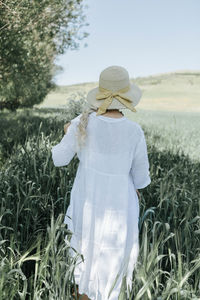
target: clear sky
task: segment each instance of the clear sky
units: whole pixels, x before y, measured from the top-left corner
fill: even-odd
[[[58,85],[64,85],[87,82],[98,81],[100,72],[105,68],[112,65],[119,65],[125,67],[128,71],[131,78],[142,76],[188,69],[195,70],[200,70],[200,0],[88,0],[82,3],[89,6],[85,11],[89,25],[83,29],[91,35],[80,42],[80,46],[79,50],[69,50],[64,54],[59,56],[54,62],[63,67],[64,71],[55,77],[54,80]],[[88,47],[83,47],[86,42]]]

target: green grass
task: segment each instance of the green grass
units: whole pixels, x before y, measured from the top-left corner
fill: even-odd
[[[128,118],[138,123],[145,128],[146,134],[146,138],[151,145],[155,145],[157,149],[161,151],[168,150],[172,151],[174,154],[178,152],[181,153],[181,152],[185,155],[190,159],[197,162],[200,160],[199,151],[196,150],[199,148],[199,140],[200,118],[200,113],[190,112],[149,111],[151,110],[147,111],[142,109],[138,109],[136,113],[131,112],[128,110],[123,110],[124,115]]]
[[[0,218],[0,299],[32,299],[36,300],[49,299],[62,300],[70,299],[70,286],[73,282],[73,272],[78,256],[72,258],[69,253],[71,235],[63,222],[65,213],[69,204],[70,194],[79,159],[75,156],[68,166],[59,168],[54,167],[51,156],[51,147],[59,141],[63,135],[63,125],[81,112],[81,102],[77,102],[72,105],[70,110],[56,108],[52,109],[46,109],[20,110],[16,113],[2,113],[0,121],[1,130],[0,135],[1,145],[0,160],[1,164],[0,179],[0,197],[1,201]],[[159,112],[138,109],[137,114],[124,110],[124,114],[129,118],[139,123],[144,130],[147,142],[150,165],[151,183],[148,187],[140,191],[141,195],[140,208],[140,252],[137,266],[133,271],[133,278],[132,287],[127,288],[124,280],[119,300],[133,299],[172,300],[200,299],[200,202],[200,163],[198,153],[198,133],[200,129],[199,114]],[[66,235],[68,242],[63,242]]]

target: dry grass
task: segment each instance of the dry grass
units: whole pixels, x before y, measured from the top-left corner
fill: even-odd
[[[190,112],[200,112],[200,71],[181,71],[173,73],[168,73],[145,77],[139,77],[131,81],[137,84],[143,91],[143,95],[141,100],[137,107],[143,109],[148,110],[152,110]],[[97,81],[88,83],[76,84],[68,86],[60,86],[54,91],[48,94],[47,96],[41,104],[35,107],[57,107],[61,105],[65,105],[67,103],[67,99],[70,98],[76,97],[75,94],[80,93],[86,95],[89,90],[99,85]]]

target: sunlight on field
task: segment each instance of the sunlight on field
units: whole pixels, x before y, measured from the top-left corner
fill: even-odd
[[[155,110],[155,111],[159,110],[166,111],[164,110],[171,111],[177,111],[188,112],[186,111],[193,112],[200,111],[200,107],[199,103],[196,102],[191,100],[188,98],[183,98],[179,99],[174,97],[173,98],[165,97],[156,98],[156,97],[152,99],[153,98],[147,98],[143,97],[140,104],[137,106],[143,109],[149,110]]]
[[[137,84],[141,89],[143,93],[141,100],[137,107],[145,110],[149,110],[191,112],[200,112],[200,72],[195,72],[183,72],[169,73],[141,78],[137,78],[131,81]],[[68,86],[58,86],[55,91],[50,92],[41,104],[34,107],[59,107],[67,104],[69,98],[77,97],[77,93],[83,96],[86,96],[87,92],[91,89],[98,86],[98,82],[91,83],[85,83]]]

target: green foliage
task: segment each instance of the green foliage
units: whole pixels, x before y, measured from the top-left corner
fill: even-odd
[[[1,157],[0,188],[1,207],[0,212],[0,299],[57,299],[61,300],[71,299],[69,291],[70,285],[74,282],[73,273],[79,254],[72,258],[69,253],[71,234],[63,223],[64,215],[69,204],[71,190],[77,169],[78,161],[76,155],[67,167],[56,168],[53,164],[50,151],[53,144],[58,142],[63,134],[63,124],[73,118],[80,112],[81,107],[77,105],[70,115],[58,109],[27,110],[2,114],[1,124],[5,123],[4,130],[0,132],[0,137],[3,142]],[[200,234],[199,229],[200,223],[199,210],[200,187],[199,178],[200,162],[191,159],[182,152],[177,153],[169,147],[169,141],[164,138],[163,129],[151,127],[151,119],[144,118],[142,127],[146,133],[152,183],[146,189],[141,190],[139,230],[140,228],[140,252],[137,267],[134,269],[132,287],[122,286],[120,300],[130,299],[154,300],[199,299],[200,251]],[[9,123],[13,125],[15,130],[8,126]],[[162,142],[163,149],[159,150]],[[5,141],[8,137],[10,143]],[[67,241],[63,241],[66,235]]]
[[[41,103],[50,90],[54,89],[56,85],[52,80],[56,67],[54,60],[57,54],[62,54],[67,49],[75,49],[79,47],[79,41],[88,35],[84,32],[80,31],[81,27],[85,25],[85,17],[83,14],[82,0],[73,0],[69,1],[59,0],[32,1],[24,0],[17,0],[11,1],[7,0],[0,3],[0,104],[0,109],[6,108],[10,110],[15,110],[19,107],[31,107],[35,104]]]

